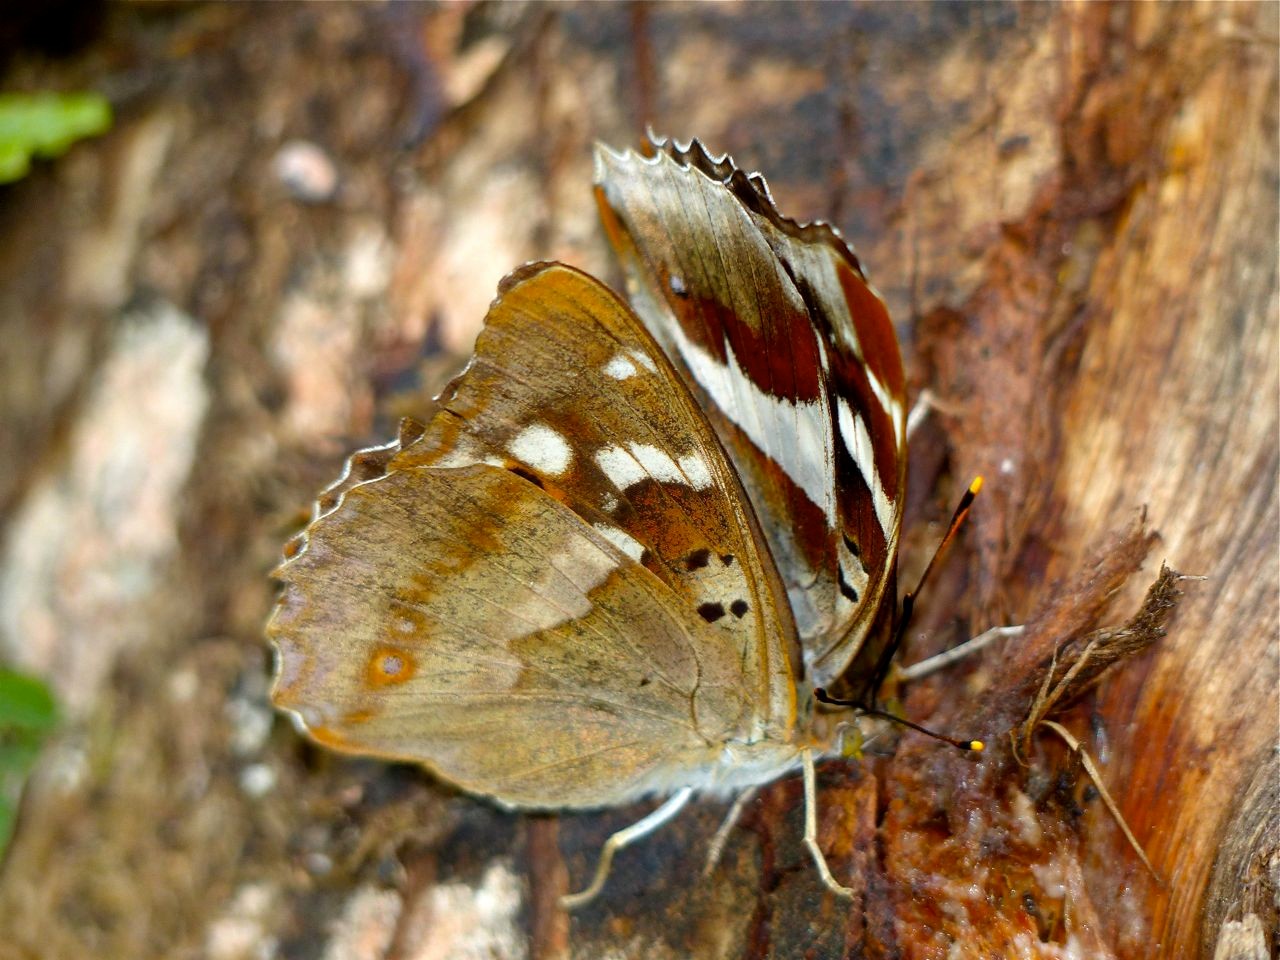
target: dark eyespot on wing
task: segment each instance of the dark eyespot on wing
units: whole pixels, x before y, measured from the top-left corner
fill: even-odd
[[[697,611],[702,618],[710,623],[714,623],[723,617],[726,611],[721,603],[709,602],[701,604],[697,607]]]
[[[700,548],[690,553],[686,558],[686,564],[687,570],[692,571],[706,567],[709,564],[710,552],[707,548]]]
[[[730,611],[736,618],[740,619],[750,610],[749,605],[745,600],[737,599],[730,605]]]
[[[837,569],[837,578],[840,591],[850,602],[857,603],[859,599],[859,595],[856,589],[846,581],[844,571],[842,566]]]
[[[733,554],[725,554],[721,555],[720,559],[722,563],[726,567],[730,565],[734,562],[735,558]]]

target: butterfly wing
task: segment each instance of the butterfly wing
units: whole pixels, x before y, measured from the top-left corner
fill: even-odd
[[[812,683],[827,686],[840,676],[867,637],[886,599],[896,603],[894,573],[905,483],[905,381],[896,337],[885,307],[866,280],[856,258],[833,229],[823,224],[800,225],[778,214],[761,177],[743,174],[726,158],[712,159],[695,140],[687,149],[659,142],[654,158],[597,149],[597,194],[607,231],[623,265],[633,306],[689,382],[736,468],[760,522],[788,594]]]
[[[338,748],[422,762],[465,788],[520,806],[592,806],[620,802],[646,792],[693,782],[728,740],[787,740],[794,722],[795,691],[787,652],[797,644],[776,574],[756,544],[760,535],[723,452],[692,399],[638,319],[599,282],[562,265],[525,267],[503,285],[467,371],[448,389],[432,422],[405,435],[403,447],[355,457],[373,479],[332,487],[300,546],[278,572],[286,587],[269,631],[278,651],[275,697],[317,740]]]

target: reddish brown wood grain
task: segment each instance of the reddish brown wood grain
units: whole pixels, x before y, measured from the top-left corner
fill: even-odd
[[[6,61],[6,89],[100,89],[116,105],[116,129],[3,191],[0,219],[0,656],[49,678],[67,709],[66,729],[34,777],[0,881],[0,952],[20,956],[254,956],[271,944],[286,956],[709,957],[1014,955],[1010,930],[1048,956],[1071,928],[1098,956],[1210,957],[1223,932],[1249,957],[1275,950],[1279,406],[1277,6],[1265,3],[1101,4],[960,4],[337,7],[322,6],[113,8],[81,49],[57,59],[24,47]],[[906,737],[820,770],[823,844],[861,893],[852,905],[825,895],[804,855],[799,781],[775,784],[750,806],[710,879],[700,870],[724,807],[706,802],[620,861],[601,902],[566,918],[548,892],[583,881],[604,838],[643,809],[529,822],[452,793],[413,771],[319,755],[267,712],[261,627],[273,595],[266,573],[348,448],[391,435],[463,358],[500,276],[527,258],[556,257],[615,280],[590,196],[590,142],[636,143],[648,121],[662,134],[697,136],[767,174],[780,207],[796,217],[835,217],[893,308],[915,392],[928,386],[940,410],[914,442],[904,581],[922,567],[955,495],[975,472],[988,480],[967,531],[925,597],[911,640],[913,658],[997,623],[1055,611],[1020,654],[1014,642],[902,693],[911,716],[989,736],[1008,732],[1047,650],[1133,615],[1163,562],[1190,576],[1164,635],[1055,717],[1086,744],[1163,882],[1151,882],[1064,749],[1041,731],[1023,768],[1003,746],[977,762]],[[321,146],[339,180],[332,198],[306,200],[277,174],[280,152],[296,138]],[[982,910],[940,917],[930,896],[968,866]],[[1070,898],[1052,899],[1031,865],[1046,849],[1069,875]],[[1119,545],[1141,511],[1157,539],[1141,561]]]

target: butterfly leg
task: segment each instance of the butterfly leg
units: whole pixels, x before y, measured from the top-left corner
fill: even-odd
[[[743,791],[735,800],[719,828],[711,841],[706,862],[703,873],[704,878],[709,876],[714,870],[720,859],[730,834],[740,818],[745,807],[757,795],[759,788],[754,786]]]
[[[897,675],[898,679],[905,682],[917,680],[947,667],[981,650],[996,640],[1022,636],[1026,626],[1018,625],[991,627],[985,632],[946,651],[899,669]]]
[[[810,852],[824,885],[838,896],[845,898],[853,898],[856,891],[840,884],[833,876],[817,841],[816,790],[816,777],[812,750],[806,749],[801,752],[803,773],[805,805],[805,827],[803,841]]]
[[[692,787],[685,787],[674,794],[659,807],[636,823],[611,835],[605,842],[594,876],[589,886],[579,893],[562,895],[559,900],[560,906],[566,910],[576,909],[594,899],[602,890],[607,878],[614,855],[621,849],[653,832],[675,816],[686,804],[692,795]]]
[[[921,391],[908,414],[906,425],[906,438],[910,439],[935,407],[935,395],[927,388]]]
[[[956,407],[941,400],[930,389],[926,388],[921,391],[911,409],[908,413],[906,425],[906,438],[910,439],[933,411],[937,411],[953,416],[958,416],[959,412]]]

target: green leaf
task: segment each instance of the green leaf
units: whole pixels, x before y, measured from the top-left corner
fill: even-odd
[[[16,812],[26,778],[35,763],[41,743],[57,722],[58,714],[52,694],[39,679],[0,667],[0,855],[7,846],[15,824]]]
[[[0,794],[0,854],[5,850],[11,837],[16,817],[16,806],[6,797]]]
[[[112,125],[112,113],[109,101],[95,93],[55,93],[43,92],[0,94],[0,183],[12,182],[24,176],[29,169],[31,156],[58,157],[78,140],[106,132]]]
[[[6,669],[0,668],[0,739],[24,732],[40,734],[50,731],[57,721],[57,711],[52,695],[46,686],[38,679]]]

